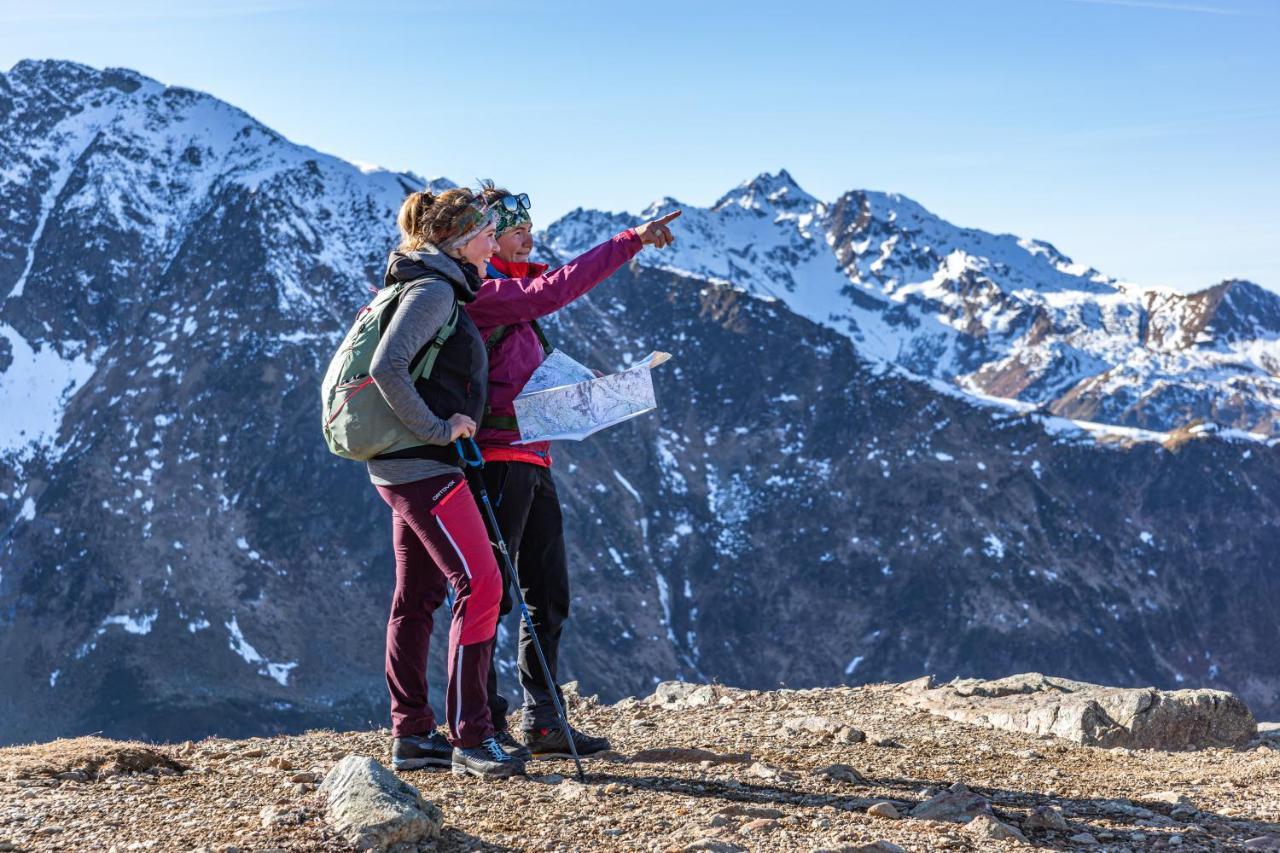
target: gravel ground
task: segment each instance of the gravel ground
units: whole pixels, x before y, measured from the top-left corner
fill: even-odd
[[[1280,732],[1270,728],[1250,749],[1177,753],[1100,749],[964,725],[904,707],[894,701],[892,686],[763,692],[715,689],[708,704],[670,709],[632,698],[608,707],[570,694],[571,712],[577,726],[610,737],[618,753],[587,762],[587,784],[575,783],[571,761],[534,761],[528,778],[489,783],[433,770],[399,774],[443,810],[446,823],[437,850],[850,850],[882,840],[909,850],[1007,849],[1025,846],[1020,840],[997,841],[976,830],[994,825],[985,818],[968,825],[907,817],[909,810],[958,782],[986,799],[1000,823],[1022,830],[1031,845],[1053,849],[1280,849]],[[356,752],[388,763],[389,732],[315,732],[295,736],[157,746],[87,738],[0,750],[0,850],[348,850],[327,828],[316,784],[341,757]],[[1037,806],[1057,807],[1067,822],[1064,829],[1037,828],[1028,818]]]

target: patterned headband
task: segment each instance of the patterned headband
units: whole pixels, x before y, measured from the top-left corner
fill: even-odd
[[[508,231],[522,225],[531,225],[531,217],[527,209],[518,205],[514,213],[499,203],[495,206],[497,215],[495,236],[499,236]]]
[[[495,222],[496,216],[492,209],[486,208],[473,207],[477,220],[475,224],[458,237],[446,242],[441,247],[447,251],[456,251],[480,234],[487,227]]]

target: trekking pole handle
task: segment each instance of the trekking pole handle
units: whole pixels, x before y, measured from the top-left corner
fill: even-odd
[[[465,467],[476,468],[481,468],[485,465],[482,453],[474,438],[468,437],[464,439],[459,439],[454,442],[460,458]],[[467,454],[469,450],[471,455]]]

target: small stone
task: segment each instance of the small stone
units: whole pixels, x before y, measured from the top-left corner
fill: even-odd
[[[682,853],[741,853],[747,849],[730,842],[714,838],[701,838],[681,848]]]
[[[549,785],[558,785],[563,782],[565,777],[559,774],[552,773],[539,777],[535,777],[537,780]]]
[[[1045,757],[1041,753],[1035,750],[1027,749],[1029,750],[1021,750],[1015,753],[1017,757],[1030,760],[1042,759]]]
[[[1068,840],[1074,843],[1084,845],[1094,845],[1098,844],[1098,841],[1093,834],[1085,832],[1071,836]]]
[[[759,818],[750,821],[743,825],[739,831],[750,834],[771,832],[779,829],[781,825],[775,820]]]
[[[769,780],[777,779],[780,775],[778,770],[762,762],[755,762],[747,769],[749,774],[758,778]]]
[[[306,771],[293,774],[290,778],[290,781],[296,783],[316,783],[320,779],[319,774],[313,771]]]
[[[558,794],[562,800],[575,800],[580,799],[588,793],[588,788],[584,785],[575,781],[569,780],[565,780],[558,786]]]
[[[1062,812],[1058,807],[1045,805],[1035,807],[1031,815],[1023,822],[1024,828],[1033,829],[1045,829],[1059,831],[1068,829],[1068,825]]]
[[[904,848],[885,840],[879,840],[872,843],[841,847],[839,853],[908,853]]]
[[[260,748],[250,748],[252,749],[245,750],[239,753],[239,756],[245,758],[258,758],[263,756],[266,754],[264,749]]]
[[[268,761],[268,765],[281,770],[292,770],[294,767],[293,763],[289,758],[282,756],[278,756]]]
[[[1280,836],[1269,834],[1268,835],[1260,836],[1248,840],[1243,843],[1243,849],[1269,851],[1276,851],[1280,850]]]
[[[40,835],[50,835],[59,834],[65,831],[65,828],[59,825],[51,825],[42,826],[35,832]]]
[[[987,800],[980,795],[972,792],[962,783],[956,783],[948,789],[915,806],[910,812],[911,818],[962,823],[967,823],[977,815],[991,815],[991,809]]]
[[[861,784],[865,784],[867,780],[853,767],[843,764],[834,764],[827,767],[813,771],[813,776],[821,776],[833,780]]]
[[[725,816],[721,814],[717,814],[709,821],[708,826],[712,828],[724,827],[730,825],[731,821]]]
[[[750,756],[745,754],[719,754],[705,749],[674,747],[643,749],[632,756],[631,761],[639,763],[698,763],[702,761],[711,761],[715,763],[743,763],[750,760]]]
[[[833,737],[841,727],[839,724],[824,716],[811,716],[789,718],[783,724],[784,732],[793,733],[806,732]]]
[[[1194,808],[1194,804],[1184,794],[1174,791],[1161,791],[1143,795],[1142,799],[1152,802],[1166,804],[1174,806],[1182,806]]]
[[[1169,846],[1181,846],[1184,840],[1182,836],[1176,834],[1169,837],[1168,842]]]
[[[873,746],[884,748],[902,748],[903,746],[899,741],[887,736],[878,736],[866,735],[867,741]]]
[[[997,841],[1010,840],[1022,843],[1030,843],[1021,831],[998,820],[992,815],[982,814],[975,817],[967,823],[962,831],[968,836],[981,840],[993,840]]]
[[[862,731],[851,727],[845,726],[840,729],[836,734],[836,741],[844,743],[862,743],[866,741],[866,734]]]
[[[783,811],[773,808],[747,805],[734,803],[721,809],[716,815],[724,817],[744,817],[758,819],[768,819],[775,820],[783,818],[785,815]]]
[[[285,806],[275,805],[269,805],[260,810],[259,815],[263,827],[267,828],[300,824],[306,820],[306,815],[303,811]]]
[[[895,820],[900,818],[900,814],[893,804],[888,802],[879,802],[874,804],[869,808],[867,813],[873,816]]]

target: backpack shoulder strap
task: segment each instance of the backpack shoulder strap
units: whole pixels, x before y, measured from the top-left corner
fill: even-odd
[[[416,382],[425,377],[429,376],[443,344],[455,331],[459,317],[459,303],[455,300],[449,317],[432,340],[415,358],[414,362],[410,367],[411,382]]]
[[[506,336],[510,330],[510,325],[500,325],[494,328],[485,342],[486,354],[491,356],[493,351]]]
[[[550,355],[553,350],[552,346],[550,345],[546,336],[536,320],[531,320],[530,324],[535,332],[546,355]]]
[[[487,354],[491,356],[494,350],[509,333],[512,327],[508,325],[501,325],[494,328],[485,343]],[[549,356],[553,349],[537,321],[532,319],[529,324],[537,336],[545,354]]]

